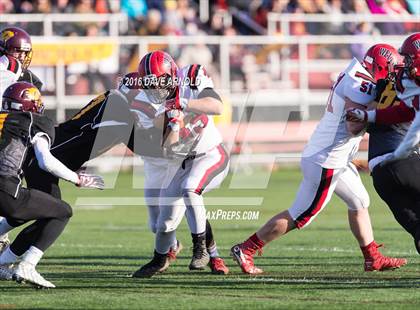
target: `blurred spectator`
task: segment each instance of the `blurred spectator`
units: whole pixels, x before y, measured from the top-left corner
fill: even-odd
[[[366,0],[370,10],[374,14],[385,14],[391,17],[389,18],[394,18],[398,15],[403,14],[409,14],[401,5],[399,1],[391,0]],[[396,35],[405,33],[404,26],[402,23],[393,22],[391,23],[377,23],[377,26],[380,30],[382,34],[391,35]]]
[[[74,12],[74,7],[72,3],[68,0],[55,0],[52,8],[52,12],[55,13],[69,13]]]
[[[10,0],[0,0],[0,12],[1,14],[5,14],[14,12],[14,6],[12,1]]]
[[[79,1],[75,8],[75,13],[83,14],[84,13],[94,13],[93,6],[93,0],[79,0]]]
[[[420,15],[420,1],[416,0],[406,0],[407,5],[407,9],[413,14],[418,15]]]
[[[38,13],[40,13],[47,14],[52,12],[51,4],[49,0],[38,0],[36,6],[35,12]]]
[[[140,35],[164,35],[164,34],[161,28],[162,22],[162,17],[161,12],[155,9],[152,9],[148,11],[144,25],[138,29],[137,33]]]
[[[147,13],[147,6],[145,1],[143,0],[122,0],[121,3],[121,11],[127,14],[127,16],[131,19],[139,20],[140,18],[144,17]]]

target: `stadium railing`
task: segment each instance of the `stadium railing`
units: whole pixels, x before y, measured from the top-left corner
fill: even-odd
[[[54,24],[86,23],[108,23],[108,31],[107,35],[113,36],[117,36],[127,31],[128,27],[128,15],[121,13],[104,14],[86,13],[82,14],[66,13],[44,14],[36,14],[0,14],[0,24],[13,23],[32,23],[30,24],[38,23],[42,24],[43,36],[47,36],[50,37],[55,35],[54,28]]]
[[[409,15],[397,14],[393,15],[389,14],[373,14],[369,13],[363,14],[304,14],[295,13],[293,14],[283,13],[276,13],[270,12],[267,16],[267,34],[272,35],[278,33],[278,25],[280,25],[281,34],[286,36],[290,35],[290,24],[293,22],[316,23],[359,23],[363,22],[372,23],[413,23],[420,27],[420,20],[418,15]]]

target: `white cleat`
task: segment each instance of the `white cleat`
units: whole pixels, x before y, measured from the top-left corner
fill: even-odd
[[[0,236],[0,253],[1,253],[10,245],[10,241],[8,237],[8,234],[5,234]]]
[[[55,288],[56,286],[52,283],[43,278],[35,269],[35,266],[29,263],[25,262],[22,262],[17,265],[12,277],[16,282],[21,283],[29,283],[39,288]]]
[[[13,264],[2,264],[4,265],[0,265],[0,280],[4,280],[8,281],[12,280],[12,278],[14,271]]]

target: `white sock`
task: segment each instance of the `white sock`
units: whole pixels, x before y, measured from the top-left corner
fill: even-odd
[[[0,265],[6,264],[10,264],[16,262],[18,258],[18,256],[11,251],[9,246],[1,253],[0,258]]]
[[[36,266],[41,259],[44,253],[44,252],[33,246],[31,246],[22,257],[22,261],[29,263],[35,266]]]
[[[207,249],[209,253],[210,257],[214,258],[219,257],[219,255],[217,247],[215,241],[214,243],[211,247],[207,248]]]
[[[191,233],[195,234],[199,234],[206,231],[206,211],[204,205],[203,196],[191,191],[187,191],[184,195],[183,199],[187,208],[186,209],[186,214],[187,220]]]
[[[3,238],[3,235],[7,234],[10,231],[15,227],[9,225],[5,217],[0,217],[0,240],[4,239]]]
[[[163,254],[167,254],[172,246],[173,246],[174,242],[176,242],[176,234],[175,230],[170,232],[164,232],[166,233],[161,232],[157,232],[156,236],[155,245],[155,249],[158,253]]]

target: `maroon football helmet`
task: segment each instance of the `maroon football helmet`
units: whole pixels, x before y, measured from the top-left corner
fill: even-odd
[[[24,30],[20,28],[16,27],[8,27],[1,30],[0,35],[0,52],[8,55],[18,60],[22,65],[23,70],[27,69],[32,59],[32,46],[31,39],[28,33]]]
[[[158,50],[147,54],[142,58],[138,67],[138,72],[141,79],[142,89],[144,89],[146,94],[151,101],[156,104],[161,103],[174,94],[177,84],[177,78],[176,76],[178,68],[171,56],[165,52]]]
[[[402,57],[398,53],[398,52],[393,46],[386,44],[376,44],[369,48],[364,57],[362,64],[366,69],[372,76],[376,81],[380,79],[385,79],[389,74],[394,72],[396,66],[402,63]]]
[[[42,101],[41,93],[33,84],[26,82],[17,82],[7,87],[3,94],[2,105],[4,110],[9,111],[25,111],[37,113],[42,114],[44,110],[44,105]]]
[[[400,54],[404,56],[404,62],[410,78],[420,78],[420,31],[411,35],[405,39],[402,45],[399,50]]]

